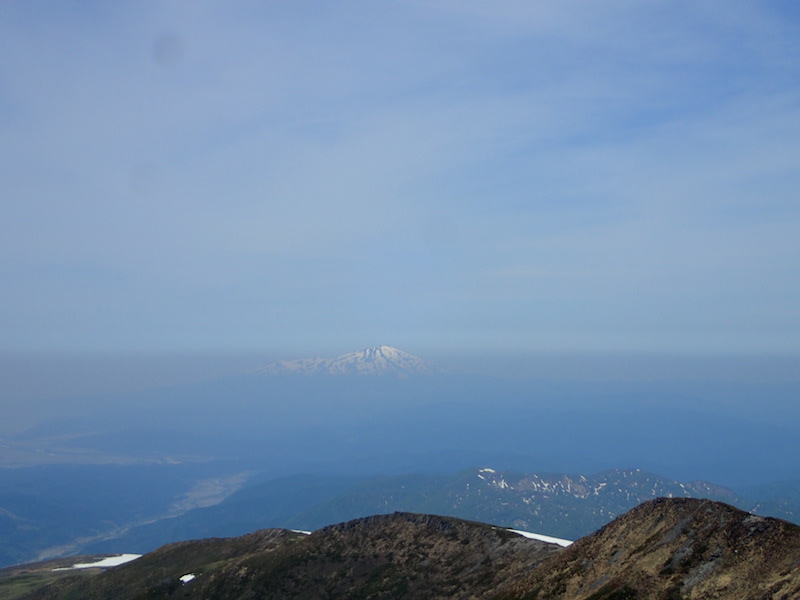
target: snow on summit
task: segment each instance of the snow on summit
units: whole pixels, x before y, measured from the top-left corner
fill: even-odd
[[[442,370],[431,362],[386,345],[381,345],[350,353],[333,358],[313,358],[274,362],[258,369],[255,373],[266,374],[275,374],[348,375],[356,374],[363,375],[380,375],[391,374],[402,377],[414,374],[432,374]]]

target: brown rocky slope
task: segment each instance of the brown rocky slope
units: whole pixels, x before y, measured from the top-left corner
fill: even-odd
[[[724,504],[707,500],[661,498],[642,504],[593,534],[578,541],[558,556],[537,568],[523,581],[513,585],[513,590],[502,596],[509,599],[619,600],[628,599],[675,600],[701,600],[800,599],[800,527],[781,520],[756,516]]]

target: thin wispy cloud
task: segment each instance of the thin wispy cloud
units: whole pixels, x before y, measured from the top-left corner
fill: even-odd
[[[781,3],[737,2],[441,2],[247,3],[145,2],[134,7],[85,3],[6,2],[0,10],[0,124],[4,217],[1,224],[4,350],[248,348],[254,349],[318,343],[321,351],[362,346],[364,338],[397,344],[419,338],[440,351],[455,343],[545,350],[555,346],[683,351],[796,352],[797,315],[790,306],[800,280],[796,233],[800,210],[793,197],[800,178],[800,91],[795,73],[800,51],[797,16]]]

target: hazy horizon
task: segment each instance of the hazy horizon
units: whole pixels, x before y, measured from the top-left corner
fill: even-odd
[[[339,354],[305,353],[278,353],[274,351],[210,353],[0,353],[0,377],[6,402],[67,398],[75,396],[96,396],[207,381],[244,374],[274,361],[307,358],[331,358]],[[800,383],[800,357],[788,355],[717,355],[621,353],[499,353],[417,354],[409,352],[459,373],[524,380],[620,382],[709,382],[755,384],[775,384]],[[343,350],[340,354],[363,349],[359,347]]]

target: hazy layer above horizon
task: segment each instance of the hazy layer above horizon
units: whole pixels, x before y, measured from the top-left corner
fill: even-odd
[[[165,354],[24,354],[18,355],[0,354],[0,384],[3,390],[2,402],[67,398],[77,396],[94,396],[199,382],[247,373],[272,361],[322,357],[312,354],[305,356],[280,356],[267,352],[250,353],[200,354],[179,353]],[[524,380],[623,382],[706,382],[775,384],[800,382],[800,356],[731,356],[623,354],[537,353],[523,354],[515,353],[506,355],[439,355],[423,357],[454,371],[454,375],[473,375]]]

